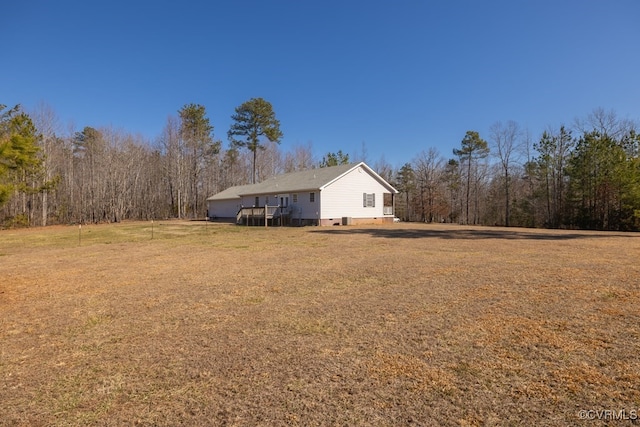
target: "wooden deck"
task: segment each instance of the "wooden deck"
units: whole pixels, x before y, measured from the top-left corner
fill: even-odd
[[[284,213],[280,207],[281,206],[264,206],[260,207],[244,207],[239,210],[236,217],[236,224],[241,225],[256,225],[260,226],[275,225],[283,225],[283,220],[288,217],[288,214]]]

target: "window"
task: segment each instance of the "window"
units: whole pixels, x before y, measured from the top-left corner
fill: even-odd
[[[259,196],[257,196],[256,195],[255,200],[254,206],[259,206]]]
[[[293,194],[292,197],[292,201],[293,203],[297,203],[298,201],[298,196],[297,194]]]
[[[265,205],[268,205],[269,201],[269,196],[265,196]]]
[[[375,193],[363,193],[363,207],[375,207]]]
[[[310,197],[309,199],[310,203],[316,202],[315,201],[315,193],[313,192],[310,193]]]

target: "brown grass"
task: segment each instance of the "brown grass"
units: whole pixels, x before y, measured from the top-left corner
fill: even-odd
[[[404,224],[364,227],[252,228],[200,223],[156,222],[152,240],[150,223],[38,229],[0,232],[0,425],[35,426],[114,425],[599,425],[607,420],[581,420],[579,410],[640,410],[640,235],[632,234]],[[618,419],[615,426],[632,422]]]

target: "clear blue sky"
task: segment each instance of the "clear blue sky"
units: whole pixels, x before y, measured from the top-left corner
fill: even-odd
[[[110,126],[143,135],[152,141],[159,136],[167,118],[189,102],[205,105],[216,136],[225,143],[234,108],[252,97],[262,97],[272,103],[284,134],[282,150],[311,142],[316,156],[339,149],[351,154],[362,152],[363,142],[371,164],[383,157],[395,167],[412,160],[420,151],[435,147],[447,158],[469,130],[477,130],[487,140],[489,126],[498,121],[515,120],[537,139],[545,127],[569,124],[598,108],[615,111],[619,117],[640,121],[640,0],[485,0],[314,1],[298,0],[194,1],[35,1],[9,1],[0,8],[0,104],[22,104],[28,111],[43,102],[53,108],[65,129],[72,123],[76,128]]]

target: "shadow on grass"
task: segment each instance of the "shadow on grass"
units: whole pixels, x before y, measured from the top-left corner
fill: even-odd
[[[358,228],[346,227],[321,229],[314,232],[336,235],[368,235],[381,238],[401,238],[405,239],[426,238],[478,240],[476,239],[539,240],[568,240],[586,238],[609,237],[639,237],[637,233],[582,231],[569,232],[558,230],[544,230],[528,231],[524,229],[490,228],[483,229],[477,228],[462,228],[458,230],[454,228],[441,229],[437,228],[424,228],[419,225],[414,228]]]

